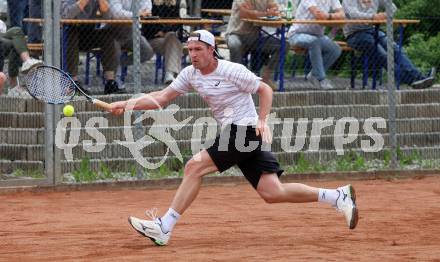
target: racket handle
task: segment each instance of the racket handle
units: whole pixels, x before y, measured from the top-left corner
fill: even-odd
[[[111,110],[111,106],[110,104],[105,102],[98,99],[94,99],[93,98],[92,103],[95,105],[107,111],[110,111]]]

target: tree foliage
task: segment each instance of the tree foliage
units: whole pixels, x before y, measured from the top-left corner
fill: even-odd
[[[430,37],[426,37],[425,35],[420,33],[416,33],[410,37],[409,45],[406,48],[409,57],[411,57],[414,64],[420,68],[424,68],[427,69],[433,66],[439,68],[440,68],[440,32],[435,36]]]
[[[396,18],[413,19],[420,19],[422,22],[418,25],[409,27],[409,32],[417,32],[425,34],[427,36],[436,36],[439,31],[440,33],[440,2],[437,0],[395,0],[394,2],[398,8],[398,10],[396,14]]]

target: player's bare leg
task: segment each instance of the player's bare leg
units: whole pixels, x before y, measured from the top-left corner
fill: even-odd
[[[158,218],[155,213],[148,212],[147,214],[151,217],[152,220],[144,220],[133,217],[129,217],[129,222],[133,227],[137,231],[142,235],[148,237],[157,245],[165,245],[168,243],[172,230],[180,217],[196,198],[201,186],[203,176],[217,171],[217,168],[205,149],[194,156],[185,166],[183,180],[175,195],[171,206],[163,217]]]
[[[218,170],[216,166],[209,155],[205,149],[194,156],[185,166],[183,179],[176,193],[171,206],[176,211],[181,214],[188,208],[197,196],[202,182],[202,177],[206,175],[214,172]]]
[[[343,213],[349,228],[353,229],[356,227],[358,219],[358,210],[356,206],[356,197],[354,189],[351,185],[340,187],[336,189],[325,189],[313,187],[298,183],[281,183],[276,174],[266,174],[261,176],[260,180],[257,187],[257,191],[262,198],[268,203],[274,203],[289,202],[293,203],[316,202],[325,202],[330,204],[335,207],[339,211]]]
[[[271,203],[289,202],[294,203],[315,202],[318,198],[319,189],[302,184],[296,183],[281,183],[276,174],[266,174],[261,176],[260,180],[257,187],[257,191],[259,194],[266,202]]]

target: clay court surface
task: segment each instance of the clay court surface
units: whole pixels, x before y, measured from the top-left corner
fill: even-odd
[[[0,261],[224,261],[440,261],[440,176],[429,176],[416,178],[356,181],[352,182],[357,191],[360,216],[358,227],[352,231],[348,230],[341,214],[323,203],[267,205],[261,200],[248,184],[221,186],[204,186],[198,198],[178,223],[168,247],[156,247],[149,240],[138,235],[127,223],[127,215],[143,216],[145,208],[158,207],[160,213],[166,211],[175,190],[156,190],[126,189],[107,191],[83,191],[32,193],[28,192],[0,195]],[[341,181],[305,181],[310,185],[322,187],[335,187],[347,182]]]

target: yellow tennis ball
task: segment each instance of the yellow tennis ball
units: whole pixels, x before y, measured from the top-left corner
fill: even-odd
[[[67,105],[65,106],[64,106],[63,110],[64,116],[69,117],[73,116],[74,112],[74,107],[71,105]]]

